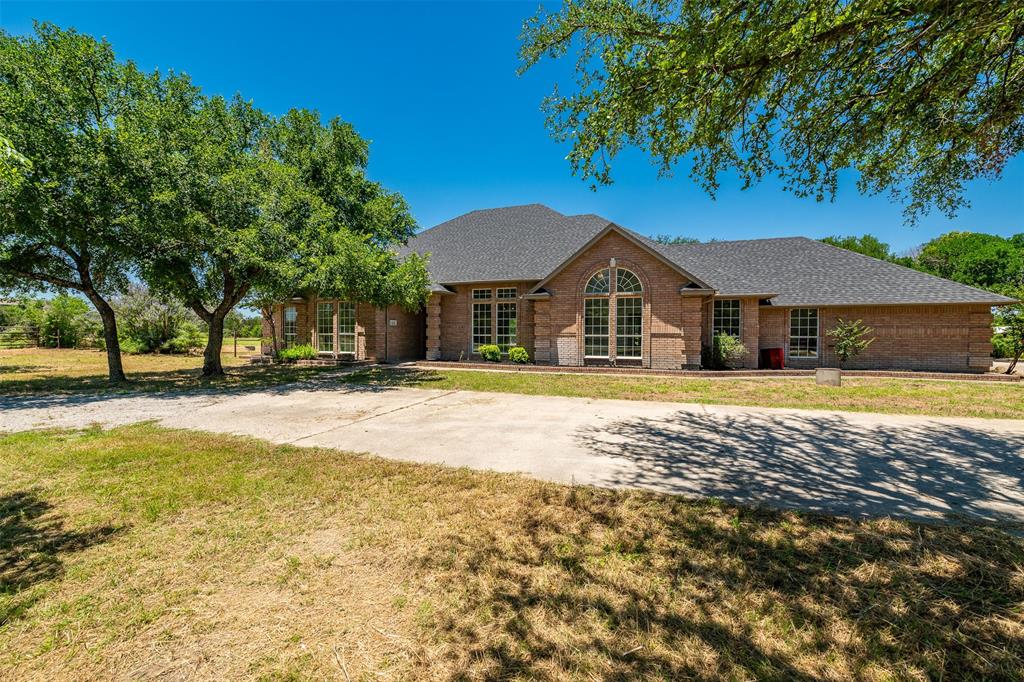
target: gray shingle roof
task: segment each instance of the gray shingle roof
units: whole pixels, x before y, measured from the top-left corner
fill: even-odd
[[[445,284],[472,282],[541,280],[609,224],[608,220],[595,215],[566,216],[540,204],[472,211],[429,229],[412,238],[402,252],[430,253],[429,270],[433,281]]]
[[[771,304],[783,306],[868,305],[931,303],[1009,303],[1012,299],[882,261],[803,237],[663,245],[621,227],[683,270],[693,274],[724,295],[775,295]],[[595,215],[566,216],[540,204],[530,205],[473,211],[431,228],[414,237],[401,252],[430,253],[429,269],[433,282],[441,284],[493,281],[540,281],[611,224],[609,220]]]

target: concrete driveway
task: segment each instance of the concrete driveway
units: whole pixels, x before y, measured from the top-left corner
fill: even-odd
[[[550,397],[458,391],[354,387],[320,380],[317,384],[237,393],[0,398],[0,430],[122,424],[152,419],[165,426],[249,435],[280,443],[336,448],[400,459],[528,474],[549,480],[615,487],[634,487],[688,495],[711,496],[739,502],[861,515],[893,515],[930,519],[959,514],[993,520],[1024,522],[1024,421],[939,418]]]

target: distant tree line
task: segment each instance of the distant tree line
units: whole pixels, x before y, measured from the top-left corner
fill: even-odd
[[[50,298],[23,296],[0,308],[0,348],[29,344],[52,348],[105,348],[101,322],[95,309],[81,297],[63,293]],[[154,295],[143,285],[133,285],[127,291],[112,298],[111,305],[118,321],[119,343],[122,353],[193,353],[205,345],[208,331],[205,324],[191,311],[174,299],[163,299]],[[225,320],[225,328],[229,336],[248,339],[262,337],[262,317],[257,314],[244,314],[237,310],[231,312]]]

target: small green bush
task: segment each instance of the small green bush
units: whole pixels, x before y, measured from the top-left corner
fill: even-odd
[[[478,352],[484,360],[492,362],[500,362],[501,356],[500,348],[496,345],[490,344],[486,344],[478,347]]]
[[[1013,356],[1013,343],[1008,337],[1002,334],[998,334],[993,336],[991,340],[992,344],[992,350],[991,357],[998,359],[1009,358]]]
[[[714,336],[712,346],[702,348],[702,365],[706,368],[715,370],[730,369],[739,364],[749,353],[739,338],[725,333],[719,333]]]
[[[171,353],[188,353],[194,350],[201,348],[205,345],[204,337],[201,329],[194,323],[186,321],[182,323],[175,336],[170,340],[163,344],[162,349]]]
[[[119,339],[120,350],[123,354],[134,355],[141,354],[149,352],[149,348],[142,342],[136,339],[127,337],[123,337]]]
[[[528,363],[530,359],[527,350],[522,347],[510,347],[508,351],[508,357],[511,362],[519,364],[524,364]]]
[[[318,354],[311,344],[293,346],[282,349],[278,352],[278,359],[284,361],[292,361],[310,359],[315,359]]]

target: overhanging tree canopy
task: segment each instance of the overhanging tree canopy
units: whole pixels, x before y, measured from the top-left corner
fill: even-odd
[[[721,172],[736,171],[746,186],[775,174],[797,195],[831,199],[837,190],[839,170],[857,169],[859,190],[866,193],[893,192],[911,222],[933,207],[951,216],[965,205],[964,184],[975,178],[995,178],[1024,145],[1024,8],[1022,0],[958,3],[941,0],[785,0],[753,3],[742,0],[567,0],[556,13],[541,12],[524,24],[521,53],[525,71],[546,57],[559,58],[576,49],[575,91],[565,96],[557,91],[543,103],[555,139],[573,143],[568,159],[574,172],[600,183],[611,183],[611,160],[626,146],[642,147],[666,174],[684,157],[692,161],[691,176],[713,195]]]
[[[224,318],[245,297],[262,304],[305,289],[382,304],[397,303],[416,308],[426,297],[426,271],[421,258],[399,260],[388,248],[411,237],[415,224],[403,199],[365,177],[368,147],[349,125],[337,119],[324,126],[316,112],[293,110],[276,119],[241,99],[204,98],[195,89],[181,88],[165,92],[149,121],[159,167],[150,213],[136,237],[143,260],[142,274],[152,287],[180,298],[209,325],[209,341],[205,351],[203,373],[209,376],[223,373],[220,358]]]
[[[46,24],[36,26],[36,37],[17,38],[0,31],[0,230],[0,285],[14,288],[80,291],[94,304],[102,320],[111,381],[124,380],[115,317],[107,298],[125,286],[132,256],[126,237],[149,170],[133,140],[124,134],[124,122],[136,114],[140,99],[156,79],[141,73],[130,63],[118,63],[109,44]]]

